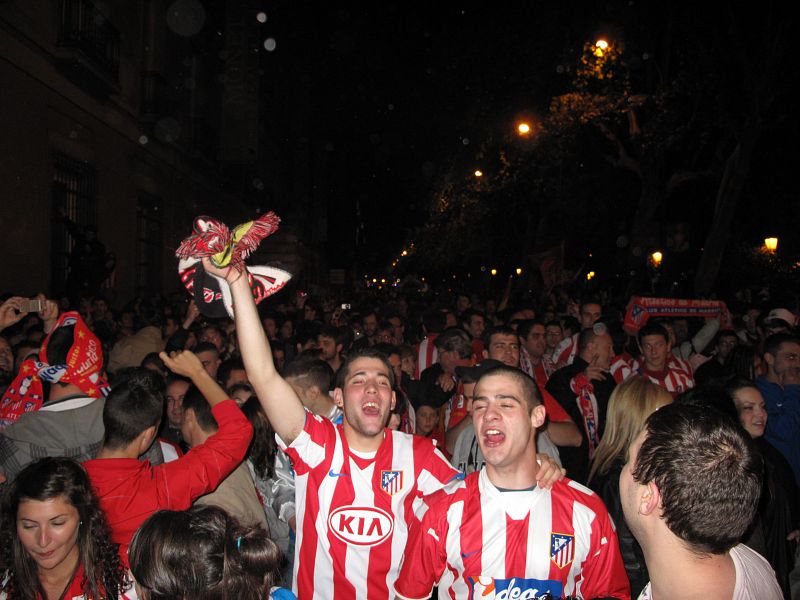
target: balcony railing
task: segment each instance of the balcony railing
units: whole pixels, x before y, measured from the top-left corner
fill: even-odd
[[[109,77],[116,82],[118,78],[119,67],[120,33],[94,5],[89,0],[59,0],[59,21],[57,45],[63,48],[79,50]]]

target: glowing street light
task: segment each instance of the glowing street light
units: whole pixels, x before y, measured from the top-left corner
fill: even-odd
[[[657,268],[659,267],[663,259],[663,255],[660,251],[656,251],[651,254],[651,260],[653,265]]]
[[[474,174],[475,176],[475,177],[479,178],[483,176],[483,172],[480,170],[475,170]]]
[[[587,281],[591,281],[595,276],[597,274],[593,271],[589,271],[586,275],[586,276]]]
[[[778,238],[776,237],[764,238],[764,246],[766,250],[770,253],[775,253],[777,249],[778,243]]]
[[[593,52],[595,56],[599,58],[603,56],[610,46],[606,40],[601,38],[596,41],[594,50]]]
[[[408,252],[405,248],[401,253],[401,255],[405,257],[406,256],[408,255]]]
[[[531,131],[531,127],[529,123],[525,122],[522,122],[517,125],[517,130],[519,134],[524,136],[525,135],[529,134]]]
[[[517,275],[521,275],[523,270],[521,270],[523,269],[519,267],[517,268],[516,269],[516,273]]]
[[[496,268],[492,268],[491,271],[490,270],[492,276],[496,276],[497,274],[497,270]]]

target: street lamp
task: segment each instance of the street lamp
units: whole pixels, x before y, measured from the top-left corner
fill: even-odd
[[[764,246],[766,250],[770,253],[775,253],[777,249],[778,243],[778,238],[776,237],[764,238]]]
[[[602,57],[608,49],[609,45],[606,40],[601,38],[596,41],[594,50],[593,52],[596,57]]]
[[[475,170],[474,174],[476,178],[479,178],[483,176],[483,172],[480,170]]]
[[[496,276],[497,274],[497,270],[496,268],[492,268],[491,271],[490,270],[492,276]]]
[[[519,268],[516,268],[516,273],[518,276],[522,274],[522,270],[523,271],[521,267],[517,267]]]
[[[663,255],[660,251],[656,251],[651,254],[651,259],[653,266],[657,268],[660,266],[663,259]]]
[[[529,123],[525,122],[522,122],[517,125],[517,130],[520,135],[524,136],[530,133],[531,131],[531,127]]]

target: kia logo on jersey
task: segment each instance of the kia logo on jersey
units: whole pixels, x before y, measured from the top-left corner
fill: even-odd
[[[348,544],[358,546],[374,546],[386,540],[391,534],[393,530],[393,517],[388,513],[375,507],[355,506],[345,506],[335,509],[330,515],[328,521],[329,528],[337,538]]]
[[[481,600],[529,600],[562,597],[563,587],[562,582],[555,580],[543,580],[519,578],[502,579],[485,576],[469,577],[473,590],[472,598],[481,598]]]

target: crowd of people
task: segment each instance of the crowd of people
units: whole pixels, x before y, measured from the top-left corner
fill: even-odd
[[[584,297],[560,287],[539,301],[499,302],[479,294],[385,287],[368,289],[357,296],[280,294],[257,305],[243,272],[203,260],[203,268],[229,287],[235,319],[208,318],[184,297],[138,299],[117,310],[101,295],[83,297],[72,307],[46,299],[6,295],[0,305],[0,524],[0,599],[143,598],[147,599],[288,598],[646,598],[800,598],[798,543],[800,536],[800,340],[796,314],[785,307],[734,301],[731,315],[652,317],[624,327],[625,306],[606,297]]]

